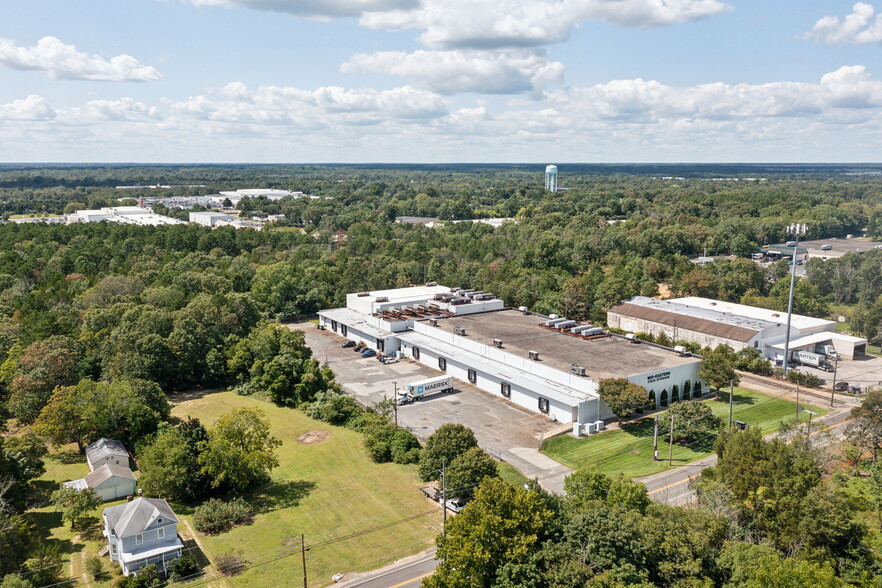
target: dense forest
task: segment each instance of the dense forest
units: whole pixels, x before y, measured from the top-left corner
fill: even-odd
[[[346,293],[433,281],[491,291],[511,305],[602,322],[609,307],[633,295],[699,295],[784,309],[788,267],[785,262],[760,265],[746,258],[761,245],[786,240],[785,225],[804,221],[812,238],[863,235],[882,240],[882,179],[875,168],[807,166],[561,166],[562,193],[543,192],[541,166],[0,166],[0,215],[61,214],[79,208],[109,206],[141,196],[202,195],[222,190],[255,187],[303,191],[321,198],[245,199],[238,206],[243,215],[285,214],[285,220],[257,230],[189,225],[150,227],[108,224],[0,224],[0,397],[7,421],[0,462],[0,574],[40,558],[40,546],[30,539],[26,509],[44,500],[30,484],[42,472],[43,441],[84,444],[109,434],[136,446],[167,426],[167,393],[209,386],[233,386],[242,393],[264,392],[278,402],[298,406],[333,388],[333,375],[312,358],[302,339],[279,330],[276,323],[342,304]],[[534,541],[547,542],[537,557],[489,574],[485,583],[447,585],[574,585],[596,576],[598,586],[641,585],[694,586],[763,584],[744,563],[757,556],[777,565],[791,554],[818,563],[812,570],[857,585],[878,586],[878,557],[848,520],[835,520],[853,540],[834,546],[807,532],[791,510],[782,531],[759,527],[755,494],[742,494],[721,461],[716,480],[732,488],[707,487],[702,511],[680,511],[638,504],[617,511],[595,490],[562,504],[547,496],[531,523],[559,514]],[[796,290],[794,311],[817,316],[846,312],[850,329],[878,343],[882,335],[882,250],[827,260],[810,260]],[[702,536],[707,550],[684,557],[681,568],[637,568],[670,556],[653,537],[674,527],[696,529],[682,540],[687,550]],[[823,467],[809,450],[795,446],[783,455],[806,491],[825,497],[839,490],[821,484]],[[634,525],[643,533],[593,551],[589,530],[601,524],[611,529]],[[464,221],[431,228],[393,222],[403,214],[457,221],[498,216],[514,219],[497,227]],[[206,184],[206,188],[115,189],[132,184]],[[754,440],[732,441],[764,456],[774,452]],[[702,254],[731,256],[700,267],[690,259]],[[833,497],[830,507],[838,518],[841,498]],[[563,580],[547,581],[564,566]]]

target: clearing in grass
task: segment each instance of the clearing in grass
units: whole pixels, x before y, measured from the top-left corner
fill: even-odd
[[[547,440],[543,445],[542,452],[563,464],[575,469],[589,467],[611,475],[621,473],[631,477],[645,476],[668,469],[668,445],[660,439],[659,452],[660,461],[653,461],[653,441],[654,417],[649,417],[622,425],[619,429],[587,437],[575,438],[569,435],[563,435]],[[792,401],[736,387],[734,398],[733,419],[745,422],[767,433],[775,431],[782,421],[795,419],[797,406]],[[674,444],[673,449],[673,468],[711,454],[713,439],[708,439],[702,442],[686,446]],[[714,413],[726,423],[728,419],[728,404],[725,400],[726,395],[722,393],[721,400],[703,400],[709,403]],[[811,410],[819,416],[828,412],[823,408],[811,406]],[[658,414],[661,428],[666,424],[666,411]],[[808,413],[800,412],[801,421],[807,420]],[[800,407],[810,407],[801,401]]]

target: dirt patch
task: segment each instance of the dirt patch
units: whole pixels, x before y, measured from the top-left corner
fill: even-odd
[[[330,435],[329,431],[321,430],[312,430],[298,436],[297,441],[302,444],[316,444],[325,441]]]

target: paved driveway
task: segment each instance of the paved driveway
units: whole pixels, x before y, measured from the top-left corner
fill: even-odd
[[[561,423],[552,423],[544,416],[530,412],[509,402],[485,392],[466,382],[455,380],[455,393],[438,394],[398,408],[398,424],[424,440],[444,423],[460,423],[472,429],[482,447],[495,458],[508,462],[528,477],[537,477],[547,490],[563,493],[563,480],[572,470],[539,453],[538,448],[544,435],[561,428]],[[375,358],[362,358],[350,348],[342,348],[341,344],[348,339],[329,331],[318,330],[312,322],[290,323],[289,328],[302,330],[316,358],[329,364],[343,389],[367,407],[388,397],[393,397],[396,383],[399,389],[409,382],[440,375],[440,371],[432,369],[410,360],[405,360],[389,365],[382,364]]]

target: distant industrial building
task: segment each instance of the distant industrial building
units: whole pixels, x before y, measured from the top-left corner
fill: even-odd
[[[162,225],[185,224],[180,220],[156,214],[151,209],[135,206],[121,206],[119,207],[106,207],[96,210],[79,210],[67,216],[67,223],[92,222],[99,222],[104,221],[125,224],[157,226]]]
[[[213,227],[217,225],[219,221],[231,221],[235,218],[228,214],[212,211],[202,211],[198,212],[191,212],[188,214],[190,222],[206,226]]]
[[[485,224],[497,228],[503,224],[509,222],[517,223],[516,219],[508,217],[471,219],[455,220],[443,220],[433,217],[400,216],[395,218],[395,223],[400,224],[421,224],[430,228],[441,226],[448,224],[467,223],[474,223]]]
[[[709,347],[726,344],[736,350],[750,347],[758,349],[765,357],[782,360],[787,333],[787,313],[756,307],[697,297],[662,300],[637,296],[610,309],[607,314],[607,322],[610,327],[635,333],[642,332],[657,336],[663,333],[671,339],[693,342]],[[790,350],[814,351],[817,346],[833,345],[840,358],[849,359],[866,354],[867,339],[836,333],[836,321],[793,314],[790,331]]]
[[[597,394],[599,382],[607,378],[625,378],[647,388],[653,398],[665,398],[677,388],[682,391],[689,381],[693,387],[698,381],[699,358],[654,345],[639,345],[624,337],[611,334],[603,329],[554,316],[548,317],[528,312],[526,308],[510,309],[491,293],[443,287],[430,282],[425,286],[347,294],[346,307],[319,311],[320,325],[383,353],[397,353],[470,383],[494,395],[563,423],[574,423],[587,432],[597,429],[597,422],[614,416]]]

